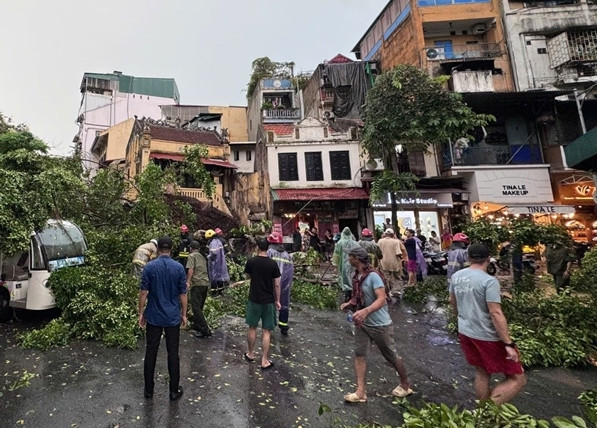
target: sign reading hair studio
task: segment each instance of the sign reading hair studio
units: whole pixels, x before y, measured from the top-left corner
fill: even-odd
[[[398,205],[404,208],[451,208],[453,205],[451,193],[423,193],[417,196],[415,195],[404,195],[395,197]],[[375,208],[391,208],[391,197],[389,193],[386,193],[386,197],[384,201],[378,201],[371,204]]]
[[[506,168],[495,169],[491,168],[476,170],[470,186],[471,191],[473,194],[476,188],[477,195],[471,195],[471,200],[488,201],[494,203],[507,205],[508,203],[531,204],[537,204],[554,201],[548,167],[547,165],[541,165],[540,167]]]

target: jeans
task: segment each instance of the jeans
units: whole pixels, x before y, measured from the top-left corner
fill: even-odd
[[[192,286],[190,290],[190,302],[193,315],[193,327],[196,331],[205,334],[209,334],[210,330],[204,315],[203,312],[204,305],[208,294],[209,286]]]
[[[179,347],[180,325],[168,327],[155,326],[147,323],[146,328],[146,350],[144,364],[144,371],[145,393],[153,393],[155,383],[154,378],[155,369],[162,331],[165,333],[165,337],[168,360],[169,386],[170,392],[177,392],[179,387],[180,375]]]

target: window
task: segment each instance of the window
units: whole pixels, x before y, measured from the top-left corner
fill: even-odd
[[[252,159],[252,152],[249,150],[247,150],[246,153],[246,161],[251,161]]]
[[[321,152],[305,152],[306,175],[307,181],[323,181],[323,172],[322,165]]]
[[[331,180],[351,180],[350,160],[349,151],[331,151],[330,154]]]
[[[234,161],[239,161],[240,159],[240,151],[236,150],[235,152],[234,150]]]
[[[297,154],[295,153],[280,153],[278,155],[279,177],[280,181],[298,181]]]

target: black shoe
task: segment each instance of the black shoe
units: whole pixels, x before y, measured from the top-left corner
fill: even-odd
[[[197,332],[195,335],[196,338],[208,338],[212,336],[212,335],[211,331],[209,331],[205,333],[203,332]]]
[[[144,397],[147,399],[151,399],[153,396],[153,392],[150,392],[146,390],[144,392]]]
[[[177,391],[173,392],[172,393],[171,391],[169,395],[170,401],[174,401],[180,398],[183,394],[183,388],[180,386],[179,386]]]
[[[288,330],[290,329],[285,328],[280,330],[282,335],[287,336],[288,334]]]

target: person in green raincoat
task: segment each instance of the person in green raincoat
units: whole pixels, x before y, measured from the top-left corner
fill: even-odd
[[[349,262],[348,251],[352,248],[359,245],[355,239],[351,231],[348,227],[345,227],[342,232],[340,238],[335,246],[334,253],[332,259],[332,264],[338,268],[338,282],[345,296],[345,302],[349,301],[352,297],[352,278],[354,274],[354,269]]]

